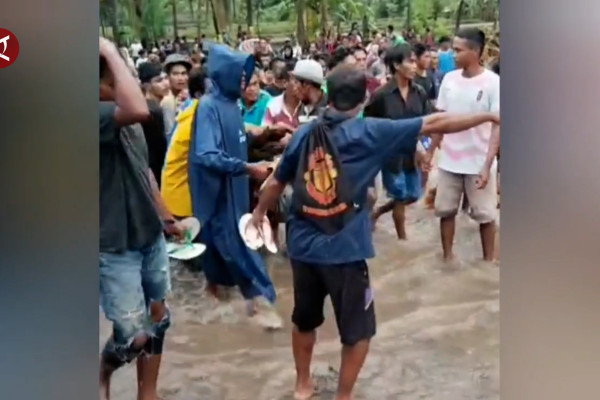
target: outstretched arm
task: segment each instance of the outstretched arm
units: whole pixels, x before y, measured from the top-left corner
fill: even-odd
[[[491,112],[486,112],[462,114],[443,112],[445,113],[436,113],[423,117],[423,122],[420,133],[428,136],[434,134],[447,134],[461,132],[482,124],[490,122],[497,124],[500,124],[500,118],[499,113]]]
[[[367,130],[364,139],[368,146],[372,148],[385,159],[391,155],[399,153],[407,153],[414,154],[419,134],[430,136],[436,134],[440,135],[459,132],[466,130],[483,123],[491,122],[499,124],[500,120],[499,113],[484,112],[480,113],[459,114],[446,112],[432,114],[424,117],[396,120],[366,118]]]

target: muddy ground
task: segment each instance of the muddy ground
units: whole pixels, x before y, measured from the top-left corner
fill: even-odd
[[[396,240],[390,215],[382,217],[374,236],[378,255],[370,264],[379,329],[356,388],[356,400],[453,400],[499,400],[499,266],[478,261],[481,257],[478,227],[464,215],[458,218],[456,241],[457,264],[449,267],[441,263],[438,223],[429,211],[416,204],[408,212],[408,242],[401,243]],[[284,330],[267,333],[244,316],[244,305],[239,296],[217,307],[203,294],[204,280],[202,273],[193,273],[179,265],[173,265],[174,298],[170,302],[174,322],[168,334],[159,385],[161,400],[291,400],[295,374],[290,343],[292,299],[290,263],[280,256],[270,256],[267,263],[277,289],[278,299],[277,308],[284,320]],[[320,387],[320,394],[314,399],[329,400],[333,398],[340,358],[340,346],[330,304],[326,305],[326,322],[319,331],[313,364],[314,374]],[[116,372],[112,386],[112,400],[135,400],[135,369],[133,365]],[[110,325],[101,317],[100,344],[109,335]]]

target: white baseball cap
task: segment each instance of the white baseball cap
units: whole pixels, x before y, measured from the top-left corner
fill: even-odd
[[[314,83],[319,85],[323,85],[324,79],[323,69],[321,64],[314,60],[306,59],[304,60],[299,60],[296,64],[294,69],[292,73],[296,78]]]

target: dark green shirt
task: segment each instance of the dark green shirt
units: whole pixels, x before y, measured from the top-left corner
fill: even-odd
[[[139,124],[125,127],[118,126],[114,118],[116,106],[115,102],[100,102],[99,113],[100,148],[100,252],[117,253],[140,250],[153,244],[162,232],[162,223],[155,207],[149,179],[148,154],[142,129]]]

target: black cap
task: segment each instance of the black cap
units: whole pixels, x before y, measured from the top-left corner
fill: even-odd
[[[142,63],[138,68],[138,75],[141,83],[148,83],[154,78],[161,75],[162,71],[161,66],[156,64],[150,63]]]

